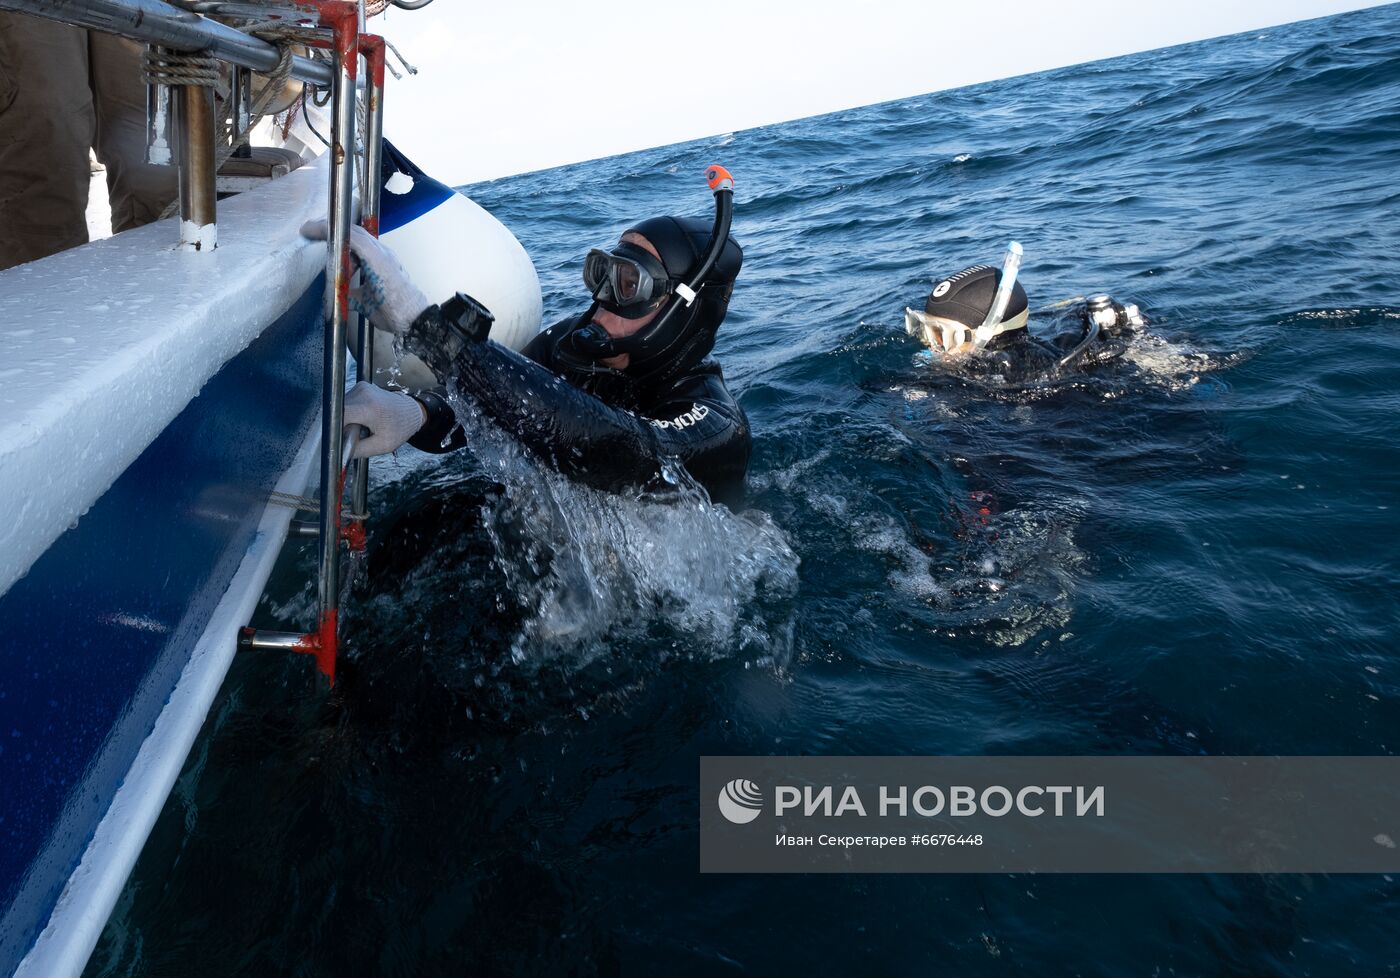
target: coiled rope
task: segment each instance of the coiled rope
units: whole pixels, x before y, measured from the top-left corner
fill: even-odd
[[[314,511],[319,509],[320,503],[319,498],[276,491],[269,494],[268,504],[298,510]]]
[[[161,47],[148,45],[144,53],[143,64],[146,83],[173,86],[216,86],[220,80],[220,66],[217,60],[204,54],[179,51]]]
[[[293,56],[291,47],[304,33],[301,29],[284,21],[262,21],[243,27],[245,32],[275,45],[280,53],[277,65],[264,75],[266,80],[262,93],[250,108],[247,128],[236,132],[236,123],[231,121],[223,130],[215,160],[216,173],[236,151],[249,141],[253,129],[260,121],[290,76]],[[174,86],[217,87],[221,81],[220,61],[199,52],[183,52],[148,44],[143,60],[146,83]],[[179,208],[178,198],[164,208],[161,218],[172,216]],[[236,119],[236,111],[229,114]]]

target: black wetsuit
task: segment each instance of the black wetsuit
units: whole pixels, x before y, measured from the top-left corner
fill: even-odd
[[[715,500],[732,504],[740,500],[751,447],[749,423],[742,409],[725,386],[720,365],[709,359],[657,386],[644,387],[617,370],[586,373],[569,369],[556,355],[558,338],[577,321],[574,316],[537,335],[520,354],[492,342],[467,343],[448,355],[430,343],[416,350],[441,377],[450,377],[458,392],[475,400],[481,411],[537,456],[570,477],[596,488],[613,491],[630,487],[661,487],[662,466],[667,458],[677,459]],[[409,443],[425,451],[439,453],[463,447],[467,442],[452,409],[440,390],[417,394],[429,413],[428,421]]]
[[[1082,305],[1073,307],[1053,320],[1043,335],[1032,335],[1024,328],[1009,331],[994,338],[981,353],[962,362],[969,374],[984,376],[995,376],[1007,381],[1020,382],[1095,367],[1120,358],[1127,349],[1128,334],[1096,331],[1091,338]]]
[[[1056,373],[1062,352],[1051,344],[1029,335],[1024,327],[997,337],[981,352],[962,361],[968,373],[984,376],[994,376],[1010,381],[1020,381]]]

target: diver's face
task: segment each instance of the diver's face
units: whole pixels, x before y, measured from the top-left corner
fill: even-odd
[[[633,335],[651,323],[663,311],[670,299],[668,298],[649,314],[637,319],[626,319],[599,307],[594,313],[593,322],[600,326],[613,338],[623,338]],[[660,255],[652,244],[643,236],[630,232],[622,236],[622,241],[636,245],[660,260]],[[612,369],[622,370],[626,368],[630,361],[630,354],[622,354],[615,357],[607,358],[598,362]]]

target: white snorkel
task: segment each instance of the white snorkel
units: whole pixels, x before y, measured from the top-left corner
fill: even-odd
[[[1015,241],[1011,241],[1005,254],[999,283],[992,305],[983,322],[973,333],[973,352],[980,352],[997,333],[1011,298],[1023,252],[1021,244]]]

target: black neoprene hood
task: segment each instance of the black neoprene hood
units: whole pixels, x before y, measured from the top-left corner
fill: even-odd
[[[647,219],[627,229],[624,234],[638,234],[646,238],[656,250],[670,277],[677,279],[684,279],[702,257],[710,241],[712,223],[703,219],[665,216]],[[731,236],[705,281],[723,284],[731,283],[737,278],[742,262],[742,249]]]
[[[712,268],[697,290],[698,298],[689,308],[677,311],[665,325],[664,334],[646,338],[644,351],[634,352],[625,372],[640,379],[659,380],[675,376],[701,362],[713,348],[716,333],[725,316],[733,285],[742,265],[742,247],[730,236]],[[704,219],[663,216],[642,221],[623,232],[641,235],[655,248],[668,275],[675,280],[686,280],[703,258],[710,242],[713,223]],[[683,302],[682,297],[672,294],[669,303]]]
[[[982,324],[992,306],[1002,271],[989,265],[975,265],[964,269],[936,284],[926,303],[925,312],[975,328]],[[1028,309],[1028,296],[1018,280],[1013,286],[1012,293],[1002,321],[1009,321]]]

